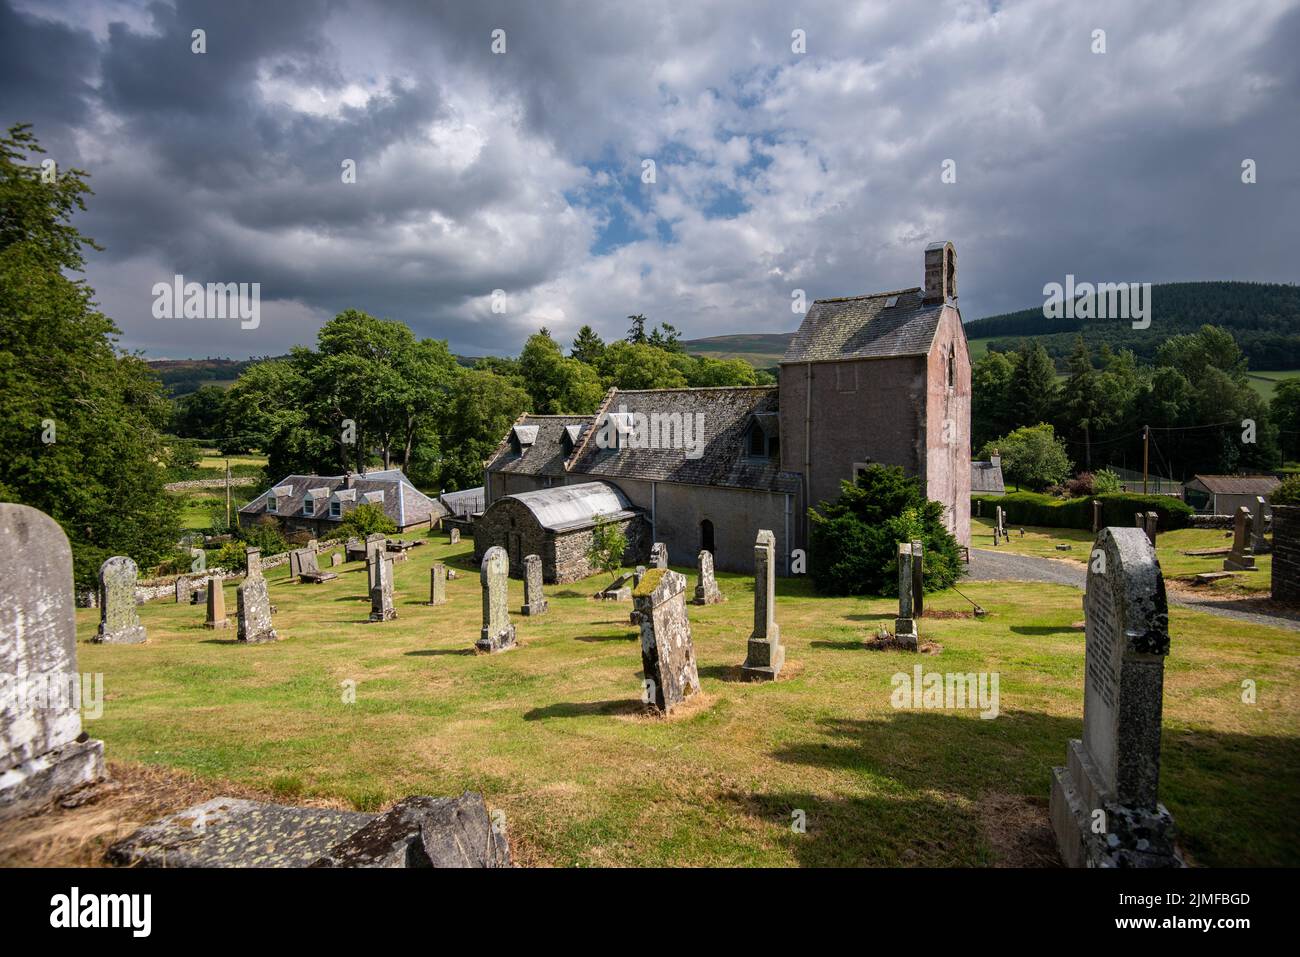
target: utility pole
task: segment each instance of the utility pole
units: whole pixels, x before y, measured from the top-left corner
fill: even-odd
[[[1144,425],[1143,440],[1144,440],[1143,459],[1143,493],[1145,496],[1148,492],[1149,445],[1149,425]]]

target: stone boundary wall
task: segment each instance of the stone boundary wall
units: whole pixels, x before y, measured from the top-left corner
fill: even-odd
[[[1273,505],[1272,509],[1273,515],[1273,548],[1271,597],[1276,601],[1300,605],[1300,506],[1283,506]]]
[[[225,488],[226,482],[224,478],[191,480],[169,483],[163,487],[168,491],[182,491],[196,489]],[[257,480],[253,477],[244,476],[240,477],[232,477],[230,481],[231,487],[245,487],[254,485]]]

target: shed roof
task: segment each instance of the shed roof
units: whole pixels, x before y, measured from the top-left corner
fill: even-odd
[[[528,508],[543,529],[555,531],[569,530],[594,524],[596,516],[616,517],[633,512],[633,506],[621,490],[609,482],[597,481],[517,493],[504,497],[516,501]]]
[[[1198,483],[1212,494],[1239,495],[1266,495],[1282,483],[1275,475],[1203,475],[1197,474],[1188,484]]]

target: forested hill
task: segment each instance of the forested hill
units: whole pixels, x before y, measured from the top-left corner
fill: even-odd
[[[1249,360],[1251,370],[1287,370],[1300,368],[1300,285],[1241,282],[1185,282],[1153,285],[1151,292],[1151,326],[1146,329],[1133,329],[1130,322],[1120,319],[1045,319],[1042,306],[968,322],[965,328],[969,339],[989,339],[988,348],[1000,351],[1013,349],[1022,337],[1034,337],[1055,360],[1068,357],[1079,332],[1093,348],[1105,341],[1114,349],[1127,348],[1146,361],[1152,360],[1160,343],[1173,335],[1193,332],[1208,323],[1228,330]]]

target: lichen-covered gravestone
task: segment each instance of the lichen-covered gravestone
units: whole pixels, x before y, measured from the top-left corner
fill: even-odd
[[[331,567],[340,567],[344,562],[344,557],[342,553],[338,552],[332,552],[330,558]]]
[[[520,612],[527,616],[534,616],[542,614],[547,610],[548,603],[544,596],[542,558],[538,555],[534,554],[524,557],[524,573],[525,601]]]
[[[668,567],[668,558],[666,544],[662,542],[654,542],[652,546],[650,554],[650,567],[664,569]]]
[[[261,559],[260,548],[254,547],[246,548],[246,579],[261,578],[263,575],[261,564]]]
[[[225,611],[224,596],[221,579],[213,575],[209,581],[207,591],[206,614],[205,627],[209,629],[226,629],[229,624]]]
[[[83,736],[81,718],[73,692],[79,679],[76,656],[75,618],[72,555],[66,536],[56,521],[38,510],[23,505],[0,503],[0,654],[0,675],[5,676],[4,693],[0,693],[0,820],[30,811],[65,793],[103,778],[103,742]]]
[[[451,527],[449,534],[449,544],[458,544],[460,541],[460,530],[456,527]]]
[[[1074,867],[1154,867],[1183,866],[1173,842],[1173,821],[1168,811],[1158,801],[1164,661],[1170,646],[1165,586],[1155,551],[1142,528],[1107,527],[1098,534],[1090,559],[1084,601],[1086,627],[1083,737],[1067,743],[1067,766],[1053,769],[1050,804],[1053,829],[1065,864]]]
[[[146,640],[145,630],[140,622],[135,599],[135,591],[138,575],[137,567],[134,561],[124,555],[108,558],[101,566],[99,572],[99,599],[101,618],[95,641],[102,643],[140,643]]]
[[[916,612],[913,602],[914,563],[916,559],[912,542],[900,542],[898,546],[898,574],[899,608],[895,623],[895,642],[905,648],[914,650],[918,648],[919,642],[915,619]]]
[[[1240,506],[1234,518],[1234,533],[1233,544],[1229,556],[1224,560],[1223,567],[1225,571],[1249,571],[1256,569],[1255,558],[1249,553],[1248,528],[1251,516],[1250,511],[1246,506]]]
[[[639,620],[646,702],[668,714],[691,695],[700,692],[700,686],[685,598],[686,577],[669,569],[650,568],[632,594]]]
[[[446,602],[446,592],[447,570],[445,564],[440,562],[435,562],[430,571],[430,594],[429,605],[439,605]]]
[[[381,552],[374,556],[371,566],[374,572],[374,582],[370,590],[371,608],[369,622],[381,622],[395,620],[397,616],[393,604],[393,568],[391,560],[386,559]]]
[[[723,597],[717,585],[714,573],[713,554],[707,550],[701,550],[698,557],[698,581],[695,589],[693,602],[698,605],[704,605],[722,602]]]
[[[237,590],[237,640],[244,643],[260,643],[278,640],[278,636],[273,627],[270,606],[268,584],[263,574],[259,572],[256,577],[249,575]]]
[[[515,626],[509,620],[507,585],[508,587],[509,561],[506,551],[501,546],[493,546],[487,550],[481,562],[480,577],[482,592],[482,620],[481,637],[474,645],[479,651],[493,653],[504,651],[514,647],[516,642]]]
[[[775,618],[775,575],[776,553],[774,532],[761,529],[757,535],[754,553],[755,576],[754,628],[748,642],[746,659],[742,666],[742,675],[749,680],[775,680],[783,665],[785,649],[780,642],[780,630]]]
[[[191,581],[186,577],[182,575],[175,580],[175,602],[178,604],[189,602],[192,589]]]
[[[1252,520],[1252,534],[1251,551],[1257,555],[1262,554],[1265,550],[1265,512],[1266,502],[1262,496],[1256,496],[1254,506]]]

